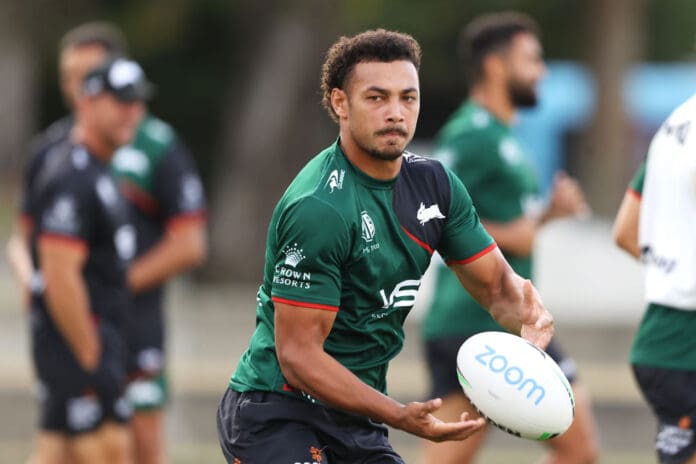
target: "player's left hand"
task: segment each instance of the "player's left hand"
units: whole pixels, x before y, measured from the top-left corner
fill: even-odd
[[[546,349],[554,333],[553,317],[545,308],[536,289],[532,284],[530,280],[526,279],[523,284],[523,322],[520,335],[525,339],[542,349]]]

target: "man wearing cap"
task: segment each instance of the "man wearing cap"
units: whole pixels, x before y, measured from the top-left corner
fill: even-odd
[[[131,310],[126,321],[129,385],[126,396],[135,410],[131,422],[137,464],[152,464],[166,462],[163,434],[163,408],[169,396],[164,368],[163,284],[172,276],[201,262],[206,255],[205,202],[200,181],[190,154],[169,125],[148,114],[139,126],[134,139],[130,144],[119,149],[112,160],[112,170],[117,176],[121,191],[127,198],[132,220],[138,235],[136,257],[131,264],[128,281],[131,291],[135,293]],[[67,33],[62,40],[60,60],[61,86],[67,106],[72,108],[86,71],[111,56],[124,55],[126,43],[119,31],[109,24],[96,22],[80,25]],[[72,114],[52,125],[34,144],[24,182],[25,192],[30,190],[36,172],[46,159],[51,147],[65,139],[73,123]],[[16,234],[9,247],[10,260],[23,286],[28,286],[31,266],[20,236]],[[71,462],[66,453],[64,440],[55,434],[40,432],[38,439],[38,447],[51,447],[55,463]],[[28,217],[29,202],[26,195],[21,204],[23,218]],[[22,220],[23,229],[27,234],[31,227],[30,221]],[[128,72],[127,68],[121,68],[120,74]],[[124,76],[115,75],[116,82]]]
[[[140,67],[132,61],[117,59],[106,63],[89,72],[84,81],[81,93],[75,101],[75,123],[70,138],[55,146],[39,169],[29,192],[29,218],[33,225],[30,237],[30,247],[34,268],[39,270],[34,284],[43,290],[32,293],[31,304],[32,357],[40,384],[40,428],[64,438],[74,463],[132,463],[128,420],[132,409],[124,397],[126,374],[126,353],[122,330],[125,313],[130,303],[126,280],[127,263],[135,256],[136,238],[127,207],[110,173],[109,163],[116,149],[131,140],[145,113],[144,101],[149,97],[150,88]],[[36,456],[38,462],[54,462],[50,449],[39,446]]]
[[[131,426],[134,432],[136,464],[160,464],[166,462],[164,435],[163,408],[168,398],[167,380],[165,374],[165,332],[163,312],[164,285],[168,279],[201,263],[207,254],[205,200],[203,189],[190,154],[169,125],[151,116],[146,116],[140,125],[132,143],[117,150],[111,164],[122,193],[128,202],[132,220],[138,235],[136,254],[128,273],[128,285],[133,295],[133,309],[127,313],[126,328],[128,351],[128,380],[127,397],[134,410]],[[116,82],[128,76],[115,74],[113,78]]]

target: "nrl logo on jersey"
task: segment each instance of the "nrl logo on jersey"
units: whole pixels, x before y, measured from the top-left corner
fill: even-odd
[[[421,156],[408,152],[404,152],[403,156],[407,163],[412,163],[423,162],[427,161],[427,159]]]
[[[426,208],[422,201],[417,212],[417,218],[421,225],[426,225],[424,224],[433,219],[443,219],[446,217],[440,212],[438,204],[434,204]]]
[[[361,232],[362,237],[365,242],[370,242],[374,239],[375,235],[375,227],[373,221],[366,211],[361,211],[361,228],[362,234]]]
[[[330,193],[333,193],[335,189],[342,190],[343,186],[343,182],[345,173],[345,170],[341,169],[340,172],[337,170],[333,170],[330,174],[325,184],[325,188],[328,186],[330,189]]]

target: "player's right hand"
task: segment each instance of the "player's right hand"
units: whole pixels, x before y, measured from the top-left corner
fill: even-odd
[[[468,420],[468,413],[463,413],[459,422],[443,422],[431,414],[442,406],[442,401],[439,397],[425,402],[412,402],[407,404],[402,407],[402,415],[396,423],[390,425],[420,437],[436,442],[455,440],[464,440],[482,428],[485,424],[485,420],[482,417],[475,420]]]

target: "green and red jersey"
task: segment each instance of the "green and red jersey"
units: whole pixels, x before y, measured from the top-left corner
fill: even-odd
[[[370,386],[386,393],[386,375],[388,363],[402,349],[404,337],[403,323],[414,303],[421,279],[435,250],[452,262],[469,262],[493,249],[496,245],[481,225],[466,189],[453,173],[436,161],[405,153],[398,177],[388,181],[371,178],[352,165],[336,142],[311,160],[292,182],[274,210],[268,231],[264,278],[257,297],[257,324],[249,348],[242,356],[230,383],[230,388],[239,391],[273,391],[295,394],[281,372],[276,355],[274,337],[274,302],[337,312],[334,325],[324,344],[324,350]]]

